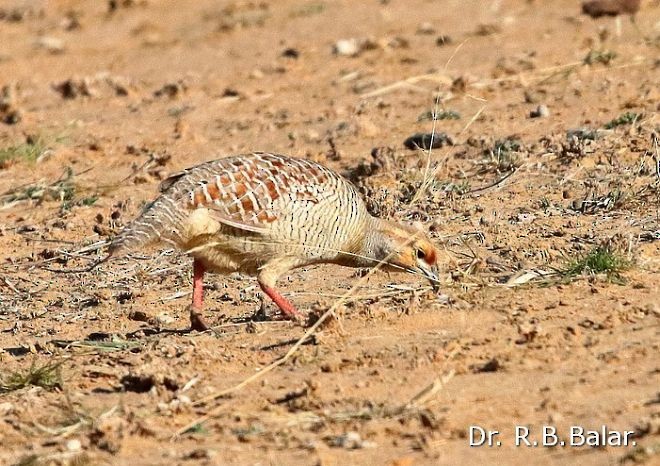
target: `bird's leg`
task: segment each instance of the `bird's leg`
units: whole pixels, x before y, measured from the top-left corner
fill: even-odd
[[[277,305],[284,315],[293,320],[294,320],[300,317],[300,314],[292,304],[285,298],[273,287],[269,286],[265,284],[260,281],[259,283],[261,288],[273,301]]]
[[[191,329],[199,331],[204,331],[209,329],[208,325],[207,325],[201,315],[201,312],[203,308],[203,280],[205,269],[202,263],[198,259],[194,259],[193,268],[193,294],[192,303],[190,307],[190,313]]]
[[[274,288],[277,280],[281,275],[295,266],[298,259],[294,258],[285,258],[263,265],[258,273],[258,281],[261,288],[265,294],[269,296],[287,318],[294,320],[300,319],[300,314],[293,305]]]

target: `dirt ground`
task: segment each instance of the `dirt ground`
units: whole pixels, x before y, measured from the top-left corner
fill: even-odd
[[[660,135],[660,1],[645,1],[634,19],[583,16],[578,0],[364,0],[255,1],[241,0],[3,0],[0,11],[0,464],[142,464],[401,465],[447,464],[660,464],[660,171],[653,135]],[[210,277],[206,316],[216,326],[214,332],[187,332],[192,260],[163,246],[102,264],[92,272],[61,274],[46,269],[83,267],[104,254],[102,246],[156,196],[159,181],[172,172],[216,157],[260,149],[314,159],[350,177],[360,188],[374,214],[423,223],[442,252],[442,289],[438,295],[414,276],[379,273],[364,278],[335,316],[278,367],[262,371],[292,348],[307,328],[281,319],[249,276]],[[280,283],[284,294],[311,316],[323,314],[364,275],[332,265],[296,270]],[[541,426],[555,426],[566,440],[570,425],[599,430],[603,424],[612,430],[634,430],[636,446],[515,447],[514,426],[527,426],[538,441]],[[500,431],[501,446],[469,447],[469,426]],[[435,131],[432,153],[403,145],[408,136]],[[608,267],[578,267],[593,252],[607,252]],[[199,403],[202,398],[228,390],[218,399]]]

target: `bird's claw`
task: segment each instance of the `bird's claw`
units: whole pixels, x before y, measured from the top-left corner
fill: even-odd
[[[204,319],[201,314],[201,310],[193,306],[189,306],[190,316],[191,330],[202,332],[209,330],[210,328],[206,323]]]

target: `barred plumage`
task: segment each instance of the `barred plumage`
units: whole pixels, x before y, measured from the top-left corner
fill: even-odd
[[[205,270],[226,273],[237,271],[258,276],[261,287],[287,315],[295,314],[295,309],[274,288],[277,278],[290,269],[316,263],[334,263],[353,267],[371,266],[385,259],[388,266],[422,274],[436,282],[436,249],[420,231],[372,217],[354,186],[338,174],[312,161],[267,153],[251,153],[212,161],[187,169],[168,178],[161,185],[161,196],[148,206],[138,218],[124,229],[112,243],[110,253],[117,254],[142,246],[159,239],[169,242],[192,255],[195,260],[195,275],[192,311],[193,327],[204,328],[196,313],[202,305],[201,279]]]

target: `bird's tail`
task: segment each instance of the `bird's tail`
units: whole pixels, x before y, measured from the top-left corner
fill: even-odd
[[[145,207],[141,215],[125,227],[112,241],[107,252],[112,256],[120,255],[162,240],[172,243],[181,238],[181,233],[179,229],[184,220],[185,212],[170,196],[164,194]]]

